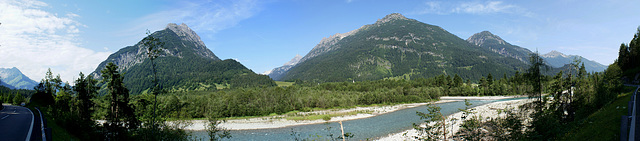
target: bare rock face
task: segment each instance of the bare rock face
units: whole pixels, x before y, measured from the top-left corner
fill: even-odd
[[[204,46],[204,44],[201,40],[199,36],[185,24],[183,23],[179,25],[178,25],[174,23],[169,23],[166,27],[165,29],[167,29],[171,30],[177,34],[179,36],[183,38],[183,40],[185,40],[195,42],[199,45]]]
[[[546,54],[541,55],[541,57],[546,58],[554,58],[559,57],[568,58],[570,57],[562,53],[555,50],[552,50],[552,51]]]
[[[488,31],[483,31],[479,33],[477,33],[468,38],[467,41],[475,45],[481,46],[482,45],[488,40],[494,40],[498,42],[498,44],[505,45],[507,44],[504,40],[499,37],[500,36],[495,35]]]
[[[221,60],[211,52],[205,45],[198,35],[185,24],[183,23],[179,25],[178,25],[174,23],[169,23],[165,29],[166,30],[170,30],[177,34],[183,40],[191,42],[194,42],[196,45],[194,49],[198,55],[200,55],[217,60]]]
[[[356,30],[349,32],[341,34],[342,33],[338,33],[327,38],[323,38],[309,53],[302,58],[301,58],[300,62],[303,62],[307,60],[327,52],[340,48],[340,46],[333,46],[337,43],[344,38],[358,31]]]
[[[296,65],[302,58],[302,56],[301,56],[298,54],[288,62],[284,64],[284,66],[291,65]]]
[[[380,24],[389,22],[395,20],[410,20],[401,14],[399,13],[393,13],[388,15],[387,15],[383,18],[378,20],[377,22],[376,20],[376,24]]]
[[[166,57],[171,56],[181,58],[185,56],[197,56],[207,58],[214,60],[220,60],[212,51],[208,49],[198,35],[185,24],[183,23],[179,25],[170,22],[165,29],[155,32],[151,35],[161,38],[165,38],[170,35],[173,39],[176,35],[179,40],[164,41],[165,45],[161,48],[160,47],[161,52],[159,57]],[[142,40],[135,45],[126,47],[121,49],[115,53],[110,55],[105,61],[101,63],[93,73],[95,78],[99,78],[101,74],[100,71],[105,66],[107,62],[112,62],[118,66],[118,71],[123,71],[143,62],[148,58],[147,53],[147,47],[143,45]]]

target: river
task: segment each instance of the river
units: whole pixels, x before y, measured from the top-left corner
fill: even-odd
[[[426,112],[428,107],[426,106],[417,106],[419,107],[408,108],[368,118],[343,121],[344,131],[354,134],[354,137],[349,140],[370,140],[411,129],[413,123],[423,123],[419,116],[416,115],[416,111]],[[224,140],[261,141],[269,140],[272,141],[293,140],[297,137],[301,139],[330,140],[329,137],[332,133],[333,137],[338,137],[341,133],[339,123],[335,122],[325,123],[293,126],[281,128],[269,129],[241,130],[233,130],[231,131],[232,138]],[[442,108],[441,113],[445,115],[450,115],[457,112],[465,107],[464,101],[456,101],[458,102],[441,103],[436,105]],[[513,98],[497,100],[470,100],[472,107],[478,106],[494,102],[522,99],[527,97],[521,97],[519,98]],[[192,134],[197,138],[207,140],[209,139],[206,131],[193,131]],[[294,132],[296,136],[292,135]]]

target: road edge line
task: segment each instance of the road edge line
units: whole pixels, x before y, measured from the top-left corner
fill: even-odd
[[[34,113],[28,108],[27,108],[32,114],[32,119],[30,128],[26,139],[24,140],[26,141],[30,141],[30,138],[31,136],[34,123]],[[26,108],[25,106],[24,108]]]

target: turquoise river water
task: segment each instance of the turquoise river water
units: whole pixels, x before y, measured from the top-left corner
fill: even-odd
[[[423,123],[419,116],[416,115],[416,111],[425,112],[427,111],[427,106],[417,106],[419,107],[408,108],[388,113],[367,118],[343,121],[344,131],[354,134],[354,137],[349,140],[361,140],[374,139],[386,136],[390,134],[402,132],[408,129],[411,129],[413,123]],[[333,134],[334,138],[341,134],[339,122],[331,122],[329,123],[323,123],[306,125],[302,125],[271,129],[239,130],[235,130],[231,131],[232,138],[224,140],[258,141],[273,141],[294,140],[295,136],[292,135],[292,131],[299,135],[299,139],[302,138],[322,140],[330,140],[328,135]],[[464,101],[453,102],[437,104],[441,109],[442,114],[446,115],[450,115],[457,112],[465,107]],[[470,100],[472,107],[478,106],[494,102],[522,99],[527,97],[521,97],[519,98],[513,98],[497,100]],[[206,140],[209,138],[206,131],[193,131],[192,133],[195,137]]]

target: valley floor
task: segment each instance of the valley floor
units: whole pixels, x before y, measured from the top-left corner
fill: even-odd
[[[311,120],[292,120],[287,114],[283,115],[259,117],[253,118],[228,120],[218,126],[231,130],[243,130],[260,129],[281,128],[291,126],[311,124],[316,124],[328,122],[335,122],[367,118],[392,112],[403,109],[426,105],[430,103],[412,103],[408,104],[402,104],[386,106],[381,106],[359,107],[347,109],[328,110],[324,110],[308,112],[303,112],[295,113],[295,115],[313,115],[317,116],[330,115],[344,115],[331,117],[328,121],[323,119]],[[489,96],[485,97],[441,97],[441,99],[435,103],[442,103],[458,101],[466,99],[476,99],[493,100],[517,97],[518,96]],[[205,130],[206,120],[191,120],[192,124],[183,129],[188,130]],[[487,106],[495,103],[491,103],[477,108],[483,107],[488,108]],[[499,103],[506,104],[503,102],[496,102]],[[397,134],[402,135],[403,132]],[[479,112],[483,111],[477,110]]]
[[[522,99],[520,100],[516,100],[496,102],[487,104],[472,108],[475,113],[470,116],[477,115],[484,119],[491,118],[495,118],[501,116],[505,116],[504,112],[501,114],[497,111],[500,109],[517,108],[521,105],[532,102],[532,99]],[[399,133],[390,134],[389,136],[381,138],[377,140],[417,140],[413,137],[418,136],[418,131],[414,129],[410,129]],[[458,132],[460,124],[462,123],[462,120],[455,120],[452,126],[447,127],[447,136],[450,137],[453,135],[450,133],[454,133]],[[462,112],[458,112],[446,117],[447,118],[446,122],[450,122],[452,118],[460,119],[463,114]],[[446,124],[451,125],[451,122]]]

